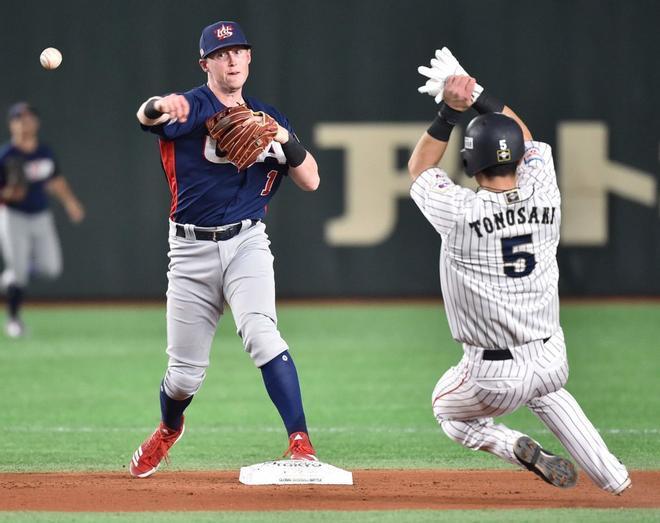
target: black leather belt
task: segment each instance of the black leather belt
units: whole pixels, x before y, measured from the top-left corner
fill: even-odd
[[[215,241],[226,241],[236,236],[242,229],[242,222],[241,222],[222,230],[216,230],[216,231],[197,228],[193,229],[196,240]],[[176,235],[179,237],[185,238],[186,234],[184,226],[176,223]],[[251,226],[257,223],[259,221],[253,219],[251,222]]]
[[[514,359],[509,349],[484,349],[482,356],[482,360],[491,361],[498,361]],[[547,343],[550,337],[543,339],[543,343]]]
[[[483,351],[482,360],[493,361],[508,360],[513,359],[512,354],[509,349],[486,349]]]

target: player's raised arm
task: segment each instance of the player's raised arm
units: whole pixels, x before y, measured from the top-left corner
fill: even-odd
[[[507,116],[508,116],[515,120],[521,128],[523,132],[523,137],[525,141],[529,141],[533,139],[531,133],[526,125],[518,115],[509,107],[505,105],[501,112]]]
[[[418,72],[427,78],[426,83],[418,88],[419,93],[425,93],[433,97],[437,103],[441,103],[443,99],[445,86],[449,78],[454,75],[465,76],[469,75],[448,48],[444,47],[440,50],[436,50],[435,55],[430,62],[430,67],[424,66],[418,67]],[[499,112],[514,119],[520,126],[523,132],[524,141],[532,140],[531,133],[523,121],[514,111],[484,89],[480,84],[475,82],[472,93],[472,107],[480,114]]]
[[[437,116],[427,131],[422,135],[415,148],[408,163],[409,176],[414,180],[424,171],[437,165],[445,153],[451,132],[463,112],[472,106],[472,93],[477,80],[468,76],[451,76],[446,79],[444,86],[443,102]]]
[[[479,114],[496,113],[501,113],[515,120],[522,129],[524,141],[532,140],[532,135],[528,128],[521,118],[508,106],[503,103],[480,86],[474,88],[472,95],[474,101],[472,106]]]
[[[288,130],[278,124],[278,132],[274,139],[281,144],[285,156],[289,165],[288,173],[291,178],[298,187],[305,191],[314,191],[318,188],[320,181],[317,162],[311,153],[305,149],[295,136],[288,132]]]

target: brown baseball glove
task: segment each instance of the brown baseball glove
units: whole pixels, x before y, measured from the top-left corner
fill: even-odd
[[[221,156],[225,157],[242,171],[252,165],[258,157],[272,141],[277,133],[278,127],[277,122],[269,115],[261,111],[255,112],[245,105],[233,106],[217,113],[206,121],[206,126],[211,137],[215,139]]]
[[[26,197],[28,189],[28,182],[25,173],[24,162],[21,158],[11,157],[5,161],[5,182],[0,190],[0,200],[17,203],[22,201]]]

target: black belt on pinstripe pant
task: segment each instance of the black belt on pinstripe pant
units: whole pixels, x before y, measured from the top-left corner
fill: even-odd
[[[509,349],[484,349],[482,356],[482,360],[491,361],[498,361],[514,359]],[[550,337],[543,339],[543,343],[547,343]]]

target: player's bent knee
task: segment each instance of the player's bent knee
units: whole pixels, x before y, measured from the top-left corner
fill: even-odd
[[[443,403],[434,398],[432,405],[433,414],[438,423],[442,424],[449,416],[449,414],[444,407]]]
[[[435,390],[432,406],[434,416],[447,436],[453,440],[460,444],[464,444],[464,440],[463,433],[460,429],[461,422],[454,421],[447,419],[449,415],[444,406],[435,396]]]
[[[54,266],[44,267],[39,274],[42,277],[47,279],[52,280],[56,279],[60,277],[62,273],[62,265],[57,265],[59,266]]]
[[[178,365],[177,367],[168,367],[163,383],[164,390],[168,397],[178,401],[186,399],[197,393],[201,386],[205,378],[206,370],[203,368],[191,366],[184,366]]]
[[[248,313],[243,318],[237,334],[242,338],[245,350],[250,356],[256,366],[260,367],[270,361],[288,348],[287,344],[281,337],[274,320],[268,316],[260,313]]]
[[[44,260],[36,266],[36,271],[38,276],[42,278],[49,279],[57,279],[62,273],[63,267],[61,259],[58,259],[58,257],[55,257],[44,262]]]
[[[442,420],[440,423],[442,429],[449,438],[463,446],[470,448],[470,440],[469,436],[470,432],[467,425],[459,421]]]
[[[21,287],[22,288],[27,286],[29,278],[27,272],[11,270],[7,269],[2,273],[1,282],[2,289],[5,290],[11,286]]]

